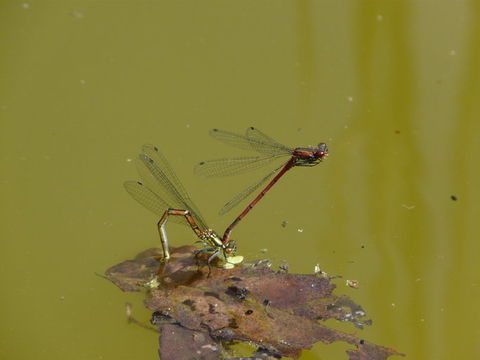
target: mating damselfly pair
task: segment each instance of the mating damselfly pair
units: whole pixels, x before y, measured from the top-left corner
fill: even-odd
[[[328,148],[324,142],[315,147],[303,147],[291,148],[277,142],[254,127],[249,127],[244,135],[216,129],[210,130],[210,135],[218,140],[241,149],[257,152],[257,156],[218,159],[199,163],[195,168],[195,173],[200,176],[209,177],[229,176],[242,173],[272,164],[276,159],[288,156],[288,160],[270,171],[267,175],[244,190],[225,204],[219,214],[224,214],[240,203],[269,180],[271,181],[265,187],[232,222],[221,236],[209,227],[167,160],[157,147],[152,145],[144,145],[136,163],[142,182],[136,181],[128,181],[124,183],[125,188],[132,197],[149,210],[161,217],[157,224],[163,251],[162,261],[166,262],[170,257],[168,238],[165,228],[168,218],[172,221],[190,226],[205,247],[197,252],[205,252],[209,254],[208,264],[221,255],[226,265],[241,262],[243,258],[235,256],[236,248],[235,241],[230,238],[232,231],[247,214],[286,172],[294,167],[310,167],[319,164],[328,154]]]

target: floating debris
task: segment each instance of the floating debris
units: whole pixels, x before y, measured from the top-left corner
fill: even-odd
[[[202,260],[193,255],[195,248],[189,245],[178,248],[172,248],[170,261],[165,264],[161,276],[156,276],[160,264],[157,259],[160,249],[151,249],[143,252],[135,258],[114,266],[106,271],[105,277],[124,291],[139,291],[147,288],[148,295],[144,305],[153,312],[151,322],[160,334],[160,356],[163,360],[187,358],[217,359],[235,355],[230,348],[231,343],[245,342],[259,348],[252,356],[263,358],[299,357],[303,349],[310,349],[316,342],[321,341],[327,344],[338,341],[348,342],[353,347],[347,351],[350,360],[384,360],[393,355],[402,355],[393,349],[373,344],[354,334],[343,332],[327,326],[324,322],[329,319],[352,323],[357,329],[372,324],[363,309],[347,296],[333,294],[336,287],[328,277],[318,276],[321,272],[318,264],[316,274],[292,274],[272,270],[270,261],[265,259],[251,263],[243,263],[229,270],[218,267],[207,268]],[[160,284],[156,287],[144,286],[155,279]],[[131,308],[127,308],[127,316],[132,319]]]
[[[327,279],[331,279],[327,272],[326,272],[322,270],[321,269],[319,264],[316,264],[314,268],[314,274],[316,275]]]
[[[284,262],[283,263],[279,265],[279,272],[288,273],[289,267],[288,263]]]
[[[356,280],[346,280],[346,285],[352,288],[357,289],[359,288],[359,282]]]

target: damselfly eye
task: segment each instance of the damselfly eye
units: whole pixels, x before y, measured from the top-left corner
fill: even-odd
[[[328,155],[328,148],[326,144],[324,143],[319,143],[317,153],[320,158],[321,158]]]
[[[224,249],[224,250],[226,254],[230,254],[234,255],[236,252],[236,244],[234,240],[230,240],[226,245]]]

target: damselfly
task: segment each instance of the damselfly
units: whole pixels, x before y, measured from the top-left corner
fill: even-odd
[[[195,173],[200,176],[211,177],[227,176],[242,173],[265,166],[282,157],[289,156],[288,161],[284,162],[269,173],[259,181],[250,186],[226,203],[220,211],[223,215],[237,205],[275,175],[275,176],[268,184],[229,226],[225,231],[222,240],[223,244],[228,244],[232,230],[248,213],[283,175],[290,169],[297,166],[309,167],[317,165],[328,155],[328,149],[326,143],[320,143],[315,147],[302,147],[292,148],[279,143],[254,127],[249,127],[244,135],[237,134],[227,131],[216,129],[210,130],[210,135],[216,139],[238,148],[256,151],[261,156],[226,158],[201,162],[195,168]]]
[[[136,163],[142,182],[134,181],[126,181],[123,186],[132,197],[146,208],[161,217],[157,224],[163,250],[163,262],[167,261],[170,257],[168,239],[165,227],[168,219],[190,226],[200,240],[206,248],[198,251],[212,253],[208,258],[209,263],[222,253],[226,262],[234,258],[234,262],[239,262],[241,257],[234,257],[236,249],[235,241],[223,242],[217,233],[208,227],[204,219],[166,159],[156,146],[150,145],[144,145]]]

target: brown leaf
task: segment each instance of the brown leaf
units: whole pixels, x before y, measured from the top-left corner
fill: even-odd
[[[355,345],[355,349],[346,351],[352,360],[374,359],[379,360],[400,354],[392,349],[366,342],[355,335],[336,330],[325,325],[318,321],[333,318],[344,322],[349,321],[359,328],[371,324],[362,308],[347,297],[334,294],[335,284],[331,283],[329,278],[306,274],[292,274],[272,271],[270,262],[264,260],[254,263],[240,265],[228,270],[222,268],[205,266],[205,254],[193,255],[193,247],[172,248],[172,259],[165,265],[157,282],[158,262],[158,251],[151,249],[140,254],[134,259],[108,269],[105,276],[125,291],[138,291],[139,286],[151,286],[145,305],[154,312],[153,322],[161,331],[160,350],[162,359],[220,358],[228,353],[230,343],[247,342],[256,346],[262,351],[254,356],[299,357],[303,349],[310,349],[318,340],[327,343],[342,341]]]

